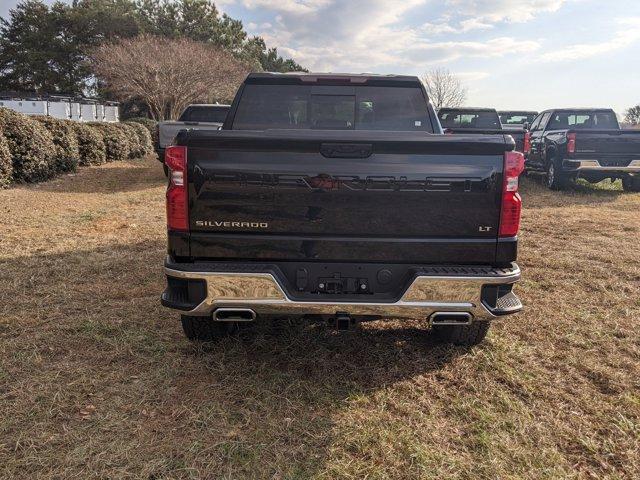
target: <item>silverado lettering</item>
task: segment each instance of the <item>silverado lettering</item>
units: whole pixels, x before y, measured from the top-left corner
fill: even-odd
[[[207,227],[213,227],[236,228],[268,228],[268,222],[248,222],[226,221],[218,221],[196,220],[195,222],[196,226]]]

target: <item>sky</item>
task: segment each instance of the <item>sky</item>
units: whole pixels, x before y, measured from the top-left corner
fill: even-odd
[[[293,58],[313,72],[365,72],[421,75],[433,68],[446,68],[459,77],[468,89],[466,105],[512,109],[542,109],[568,107],[611,107],[621,114],[629,107],[640,103],[640,0],[284,0],[221,0],[214,3],[224,12],[243,21],[248,33],[263,36],[269,46],[276,46],[281,55]],[[0,15],[4,16],[18,0],[0,0]]]

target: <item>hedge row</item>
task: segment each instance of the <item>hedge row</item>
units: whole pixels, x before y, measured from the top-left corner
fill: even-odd
[[[141,158],[153,152],[152,131],[155,131],[155,126],[148,127],[140,122],[106,123],[83,123],[57,119],[51,117],[27,116],[5,108],[0,108],[0,188],[4,188],[13,182],[37,182],[47,180],[58,174],[74,171],[78,165],[97,165],[112,161]]]
[[[146,129],[150,135],[152,143],[152,147],[157,144],[158,140],[158,130],[157,125],[158,125],[156,121],[145,117],[133,117],[128,120],[129,123],[138,124],[143,125]]]

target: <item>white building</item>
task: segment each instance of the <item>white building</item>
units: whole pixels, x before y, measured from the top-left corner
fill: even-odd
[[[82,121],[87,122],[93,122],[98,121],[96,104],[91,102],[91,103],[80,102]]]
[[[53,98],[47,101],[47,111],[49,116],[59,119],[67,120],[71,119],[71,102],[67,99],[57,98]]]
[[[70,119],[76,121],[83,121],[80,103],[76,101],[72,101],[70,105],[71,113]]]
[[[0,107],[8,108],[27,115],[48,115],[47,105],[47,101],[38,99],[0,99]]]
[[[111,102],[107,102],[104,108],[105,110],[105,122],[119,122],[119,107],[117,103]]]
[[[102,122],[106,121],[105,118],[105,105],[101,104],[96,104],[96,109],[97,121]]]
[[[6,97],[0,96],[0,108],[4,107],[28,115],[38,115],[49,116],[60,119],[89,122],[119,122],[119,104],[116,102],[108,102],[100,103],[96,100],[58,96],[52,96],[44,98],[21,98],[7,95]]]

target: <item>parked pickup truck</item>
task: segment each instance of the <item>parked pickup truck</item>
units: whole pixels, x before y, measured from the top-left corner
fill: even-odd
[[[527,130],[535,118],[538,114],[538,112],[532,111],[499,111],[498,114],[502,125],[504,129]]]
[[[552,189],[565,189],[572,180],[579,177],[593,183],[609,178],[613,180],[621,178],[624,190],[640,192],[640,131],[621,130],[616,115],[612,109],[556,109],[545,111],[539,114],[531,125],[530,134],[530,150],[527,154],[526,167],[528,171],[546,172],[547,186]]]
[[[172,144],[178,132],[184,129],[218,130],[222,125],[230,108],[230,105],[212,104],[192,104],[187,107],[180,116],[177,121],[166,121],[158,123],[158,143],[155,148],[160,161],[164,163],[164,151],[166,147]]]
[[[427,320],[438,339],[471,346],[483,340],[492,319],[519,311],[523,306],[512,290],[521,273],[515,262],[521,203],[517,180],[524,167],[523,154],[514,151],[513,140],[502,135],[444,136],[418,77],[399,76],[251,73],[239,90],[221,131],[181,131],[165,156],[170,172],[167,194],[168,254],[165,264],[167,286],[161,297],[163,305],[179,311],[187,338],[209,341],[225,333],[232,325],[262,317],[294,315],[330,321],[337,329],[348,329],[355,321],[379,318],[407,318]]]
[[[516,146],[516,151],[523,152],[525,147],[524,143],[525,133],[524,126],[513,128],[504,128],[499,117],[498,113],[495,109],[485,108],[459,107],[461,108],[443,108],[439,110],[438,116],[446,134],[470,134],[475,135],[484,134],[489,135],[504,134],[513,136]]]

